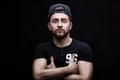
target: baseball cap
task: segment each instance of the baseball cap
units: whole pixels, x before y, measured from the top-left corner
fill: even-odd
[[[54,5],[50,6],[48,16],[50,19],[51,15],[53,15],[55,13],[62,13],[67,14],[71,19],[72,14],[71,16],[71,11],[68,5],[63,4],[59,3],[57,4],[52,4]]]

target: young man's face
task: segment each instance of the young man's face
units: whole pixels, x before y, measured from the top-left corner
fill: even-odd
[[[50,29],[51,31],[55,37],[60,38],[67,36],[72,27],[72,23],[69,18],[68,15],[67,15],[63,13],[56,13],[52,15],[50,19],[50,22],[48,24],[49,31]]]

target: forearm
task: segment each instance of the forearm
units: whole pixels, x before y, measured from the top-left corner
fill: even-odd
[[[49,80],[47,79],[52,80],[54,79],[55,80],[62,78],[71,73],[68,68],[68,66],[65,67],[58,68],[52,69],[45,69],[41,71],[38,75],[38,79],[37,77],[38,80],[44,80],[42,79],[46,80],[45,79]]]
[[[91,80],[91,79],[82,75],[78,74],[72,74],[67,76],[63,79],[66,80]]]
[[[65,77],[64,80],[91,80],[92,78],[93,68],[93,64],[90,62],[83,61],[79,61],[78,64],[78,66],[79,74],[71,74]]]

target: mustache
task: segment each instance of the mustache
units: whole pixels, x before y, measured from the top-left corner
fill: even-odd
[[[66,31],[62,29],[58,29],[54,32],[58,32],[61,31],[59,32],[63,31],[62,32]]]

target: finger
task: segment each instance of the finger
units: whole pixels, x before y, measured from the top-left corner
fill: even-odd
[[[51,58],[51,63],[54,63],[54,59],[52,55],[51,57],[50,60]]]
[[[75,57],[74,52],[71,56],[71,60],[74,62]]]
[[[74,59],[72,58],[74,58],[72,53],[69,61],[72,62],[73,62]]]
[[[76,58],[75,57],[74,52],[72,55],[72,59]]]

